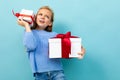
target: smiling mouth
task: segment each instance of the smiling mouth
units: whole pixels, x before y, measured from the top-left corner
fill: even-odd
[[[44,23],[46,22],[42,19],[40,19],[39,21],[40,23]]]

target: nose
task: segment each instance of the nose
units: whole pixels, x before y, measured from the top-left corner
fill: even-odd
[[[45,17],[46,16],[42,15],[41,18],[44,19]]]
[[[41,19],[44,19],[44,16],[41,16]]]

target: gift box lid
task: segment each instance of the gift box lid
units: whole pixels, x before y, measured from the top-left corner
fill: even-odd
[[[56,43],[61,42],[61,38],[52,38],[54,39],[49,39],[49,43]]]
[[[30,10],[22,9],[20,13],[21,14],[33,15],[34,14],[33,10]]]
[[[49,39],[50,44],[51,43],[54,43],[61,42],[61,38],[52,38],[54,39]],[[73,42],[81,42],[81,38],[71,38],[69,39]]]
[[[81,38],[71,38],[69,39],[73,42],[81,42]]]

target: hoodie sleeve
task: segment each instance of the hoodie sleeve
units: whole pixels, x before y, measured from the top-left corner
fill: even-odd
[[[23,43],[27,51],[34,51],[35,50],[37,45],[35,35],[34,37],[33,32],[25,32],[23,38]]]

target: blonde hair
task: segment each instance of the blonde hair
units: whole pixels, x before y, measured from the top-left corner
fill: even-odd
[[[50,11],[52,15],[51,14],[51,19],[52,25],[51,26],[47,26],[45,29],[45,31],[51,32],[52,30],[52,28],[54,20],[54,13],[52,9],[48,6],[44,6],[40,8],[39,9],[37,13],[38,15],[38,12],[42,9],[46,9]],[[37,25],[36,20],[37,14],[35,18],[34,25],[30,28],[32,29],[36,29],[37,27]]]

